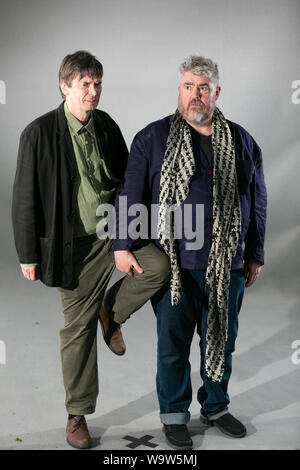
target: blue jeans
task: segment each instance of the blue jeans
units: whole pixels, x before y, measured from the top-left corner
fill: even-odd
[[[152,299],[152,305],[157,318],[158,350],[157,355],[157,374],[156,381],[161,421],[165,424],[180,424],[187,423],[190,418],[189,407],[192,400],[192,391],[190,374],[191,370],[189,359],[191,343],[196,326],[200,339],[201,362],[200,373],[203,383],[198,392],[197,399],[201,406],[201,414],[210,417],[224,413],[228,409],[229,399],[227,391],[232,368],[232,354],[234,350],[238,329],[238,314],[241,307],[245,286],[245,279],[242,269],[231,271],[231,276],[229,292],[228,317],[228,337],[225,349],[225,371],[221,382],[215,382],[206,376],[205,367],[205,357],[208,303],[208,288],[205,282],[205,270],[198,270],[182,269],[182,282],[183,292],[179,303],[175,306],[171,306],[170,290],[165,288],[157,293]]]

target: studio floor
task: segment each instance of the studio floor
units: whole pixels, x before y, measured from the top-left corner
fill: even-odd
[[[240,317],[239,334],[233,360],[233,372],[229,387],[229,393],[231,398],[230,411],[247,426],[248,434],[244,439],[234,439],[223,434],[216,428],[202,425],[199,420],[199,407],[196,397],[201,381],[199,374],[199,340],[195,332],[191,354],[192,380],[194,392],[189,427],[196,450],[226,449],[230,450],[283,449],[300,449],[300,355],[294,345],[300,350],[299,299],[265,286],[262,277],[256,285],[246,291]],[[15,450],[33,449],[37,450],[72,449],[65,441],[66,412],[64,406],[64,391],[61,371],[58,333],[63,324],[59,298],[55,289],[47,288],[40,283],[25,281],[17,269],[7,272],[1,271],[0,336],[2,352],[0,399],[0,449]],[[98,331],[99,393],[96,413],[86,417],[95,450],[128,450],[134,448],[138,450],[168,450],[160,421],[155,386],[156,362],[156,335],[155,318],[149,302],[121,328],[128,349],[123,357],[118,357],[109,350],[102,339],[101,330]],[[119,277],[115,273],[112,282]]]

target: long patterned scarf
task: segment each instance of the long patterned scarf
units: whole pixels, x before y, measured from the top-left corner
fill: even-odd
[[[222,113],[216,107],[213,117],[213,124],[212,143],[214,154],[213,193],[213,218],[212,243],[206,273],[206,282],[209,288],[209,295],[205,363],[207,376],[218,383],[222,380],[225,362],[225,345],[227,340],[228,326],[228,303],[231,263],[236,253],[241,226],[241,214],[237,184],[235,164],[235,151],[230,129]],[[189,194],[189,182],[195,171],[195,164],[190,131],[188,125],[177,109],[170,127],[161,173],[158,224],[158,236],[160,243],[170,258],[171,268],[171,276],[170,285],[172,305],[176,305],[180,299],[182,291],[180,271],[174,230],[174,209],[182,204]]]

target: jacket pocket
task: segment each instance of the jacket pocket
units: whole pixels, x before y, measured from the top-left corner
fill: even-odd
[[[236,163],[236,168],[238,187],[239,194],[244,194],[248,192],[250,183],[251,183],[254,171],[254,166],[251,160],[237,160]]]

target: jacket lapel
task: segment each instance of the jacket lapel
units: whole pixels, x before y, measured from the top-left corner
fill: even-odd
[[[105,128],[105,124],[101,118],[97,113],[93,112],[94,125],[97,138],[97,141],[100,152],[105,162],[105,163],[109,165],[108,141],[108,133],[106,129]]]
[[[66,119],[64,111],[64,102],[57,108],[58,118],[58,125],[59,143],[61,150],[61,155],[65,155],[65,156],[69,162],[72,171],[74,175],[78,175],[78,169],[75,155],[70,134],[68,128]]]

